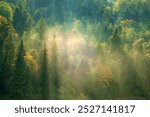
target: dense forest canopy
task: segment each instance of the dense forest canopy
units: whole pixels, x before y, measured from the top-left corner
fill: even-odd
[[[57,99],[136,99],[150,99],[150,75],[149,71],[150,67],[150,1],[148,0],[1,0],[0,3],[0,99]]]

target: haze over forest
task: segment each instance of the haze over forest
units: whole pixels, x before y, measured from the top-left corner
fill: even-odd
[[[61,99],[65,100],[76,99],[74,100],[83,99],[97,100],[104,99],[150,99],[150,36],[150,0],[0,0],[0,99],[13,100],[57,100]]]

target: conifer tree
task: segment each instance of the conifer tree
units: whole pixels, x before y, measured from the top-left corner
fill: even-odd
[[[41,99],[44,100],[48,100],[49,98],[49,80],[48,67],[47,52],[46,45],[44,45],[44,48],[42,52],[41,64],[40,75],[40,89]]]
[[[4,54],[3,58],[3,62],[1,66],[0,72],[1,86],[3,88],[2,91],[3,89],[3,93],[2,95],[6,98],[4,99],[8,99],[10,98],[11,88],[11,82],[13,75],[13,67],[14,61],[15,51],[15,47],[12,42],[11,39],[11,37],[10,37],[4,47],[4,51],[3,56]]]
[[[46,30],[46,20],[45,22],[44,18],[41,18],[39,22],[38,23],[38,29],[39,27],[38,31],[40,36],[40,40],[44,40],[45,39],[44,34]]]
[[[13,17],[13,23],[14,27],[21,38],[24,32],[25,31],[29,29],[30,25],[31,21],[30,23],[31,19],[30,21],[30,15],[28,11],[27,2],[27,0],[18,0],[17,3],[15,11]]]
[[[12,77],[13,69],[14,60],[15,52],[15,46],[13,42],[14,42],[12,35],[14,34],[14,30],[12,26],[8,21],[7,19],[1,16],[0,17],[0,22],[1,22],[0,26],[0,30],[2,30],[2,32],[0,32],[0,98],[3,98],[8,99],[10,96],[10,90],[8,89],[12,89],[9,87],[11,86],[10,83]]]
[[[26,63],[24,56],[25,56],[25,52],[26,52],[24,48],[23,42],[21,39],[21,43],[18,49],[16,63],[13,83],[14,83],[14,87],[13,90],[14,88],[13,94],[13,98],[16,99],[22,100],[23,99],[31,99],[32,92],[30,91],[32,90],[31,86],[31,82],[29,69]]]
[[[116,27],[113,33],[111,40],[111,48],[113,52],[120,52],[122,50],[121,46],[122,48],[122,44],[120,34],[121,28],[120,27]]]
[[[55,35],[54,35],[52,43],[51,52],[51,56],[50,71],[50,81],[51,79],[50,83],[51,89],[50,88],[51,92],[50,94],[51,98],[52,99],[57,99],[55,100],[59,99],[59,95],[60,81],[59,76],[58,63],[57,50],[57,46],[55,38]]]

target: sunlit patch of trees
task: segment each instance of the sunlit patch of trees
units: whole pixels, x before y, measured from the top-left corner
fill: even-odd
[[[26,99],[41,99],[39,100],[60,99],[150,99],[150,75],[149,71],[150,67],[150,25],[149,21],[150,17],[150,0],[1,0],[0,3],[0,99],[17,99],[21,100]]]

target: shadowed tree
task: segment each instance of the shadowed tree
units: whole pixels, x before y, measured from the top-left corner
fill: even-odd
[[[51,99],[57,99],[55,100],[59,99],[59,93],[60,83],[59,74],[58,67],[58,63],[57,59],[58,61],[57,54],[57,44],[55,38],[57,37],[54,35],[51,45],[52,45],[51,48],[51,55],[50,70],[50,81],[51,87],[50,91],[51,91],[50,95]]]
[[[1,16],[0,17],[0,31],[1,29],[0,36],[0,98],[8,99],[10,96],[10,90],[8,89],[12,89],[10,87],[10,81],[12,77],[14,61],[15,53],[15,46],[13,42],[14,42],[13,38],[14,30],[12,26],[8,21],[7,19]]]
[[[114,30],[111,40],[111,48],[112,52],[119,53],[122,51],[122,42],[120,34],[121,30],[121,27],[116,27]]]
[[[39,79],[40,83],[40,92],[41,96],[40,99],[44,100],[48,100],[49,98],[49,76],[48,69],[48,65],[47,52],[46,45],[45,43],[44,48],[42,52],[41,58],[41,62],[40,77],[40,81]]]
[[[45,39],[44,35],[45,37],[44,33],[45,35],[46,27],[46,20],[45,22],[44,18],[41,18],[38,23],[37,26],[40,38],[40,40],[44,40]]]
[[[31,21],[30,16],[28,10],[27,4],[27,0],[18,0],[17,3],[13,18],[13,23],[14,27],[21,38],[22,36],[24,32],[24,31],[28,30],[29,26],[30,28],[30,22],[31,24],[30,19]]]
[[[7,20],[11,21],[13,16],[13,11],[9,4],[7,2],[1,1],[0,2],[0,15],[5,16],[3,17],[7,18]]]
[[[13,98],[16,99],[22,100],[23,99],[31,99],[32,95],[31,80],[29,69],[26,63],[24,56],[25,56],[25,52],[26,52],[24,48],[23,42],[21,39],[21,43],[18,49],[16,63],[14,76],[13,83],[14,83],[13,88],[14,86],[13,91],[14,89],[13,94]]]

